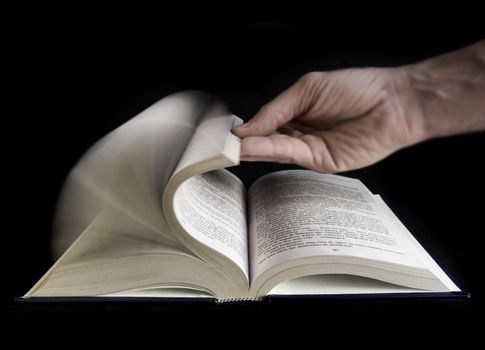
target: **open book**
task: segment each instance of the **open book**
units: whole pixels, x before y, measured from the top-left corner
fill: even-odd
[[[367,293],[445,292],[460,291],[393,214],[380,197],[372,194],[359,180],[335,175],[326,175],[304,170],[292,170],[270,173],[258,179],[247,190],[241,180],[223,168],[238,165],[240,141],[230,130],[240,121],[221,102],[202,92],[182,92],[164,98],[106,136],[91,148],[70,173],[61,195],[55,220],[55,249],[60,256],[52,267],[24,297],[67,296],[129,296],[214,297],[219,300],[259,299],[269,295],[289,295]]]

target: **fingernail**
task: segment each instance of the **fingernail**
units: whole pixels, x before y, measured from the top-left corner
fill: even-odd
[[[247,130],[249,126],[248,123],[244,123],[246,124],[242,124],[234,128],[233,131],[237,134],[238,134]]]
[[[240,125],[235,128],[235,129],[239,130],[243,130],[248,128],[249,126],[249,122],[247,122],[245,123]]]

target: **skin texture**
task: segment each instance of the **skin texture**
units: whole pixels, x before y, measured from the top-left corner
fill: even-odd
[[[485,40],[466,48],[412,65],[394,68],[378,68],[348,69],[329,72],[314,72],[304,75],[292,86],[263,107],[249,122],[234,129],[234,133],[242,138],[241,155],[242,160],[272,161],[284,163],[295,163],[307,168],[326,173],[345,171],[364,167],[382,159],[397,150],[431,138],[481,130],[485,130]]]

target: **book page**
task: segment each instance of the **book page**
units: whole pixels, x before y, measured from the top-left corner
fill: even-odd
[[[248,278],[248,257],[246,217],[246,204],[245,195],[246,191],[243,184],[236,176],[225,170],[216,170],[195,176],[185,181],[176,192],[174,200],[174,210],[177,218],[184,229],[197,240],[228,257],[237,264]]]
[[[381,281],[375,279],[367,278],[359,276],[342,274],[322,274],[316,275],[306,276],[286,281],[278,285],[270,291],[269,295],[319,295],[366,294],[373,294],[380,293],[384,294],[401,293],[432,293],[436,291],[419,290]]]
[[[197,126],[213,102],[212,96],[205,93],[192,91],[178,93],[165,97],[105,136],[93,146],[89,150],[72,170],[64,185],[58,204],[54,225],[53,248],[56,257],[60,256],[69,246],[91,223],[95,218],[107,210],[115,210],[125,218],[130,218],[130,226],[134,234],[148,230],[159,235],[158,239],[168,245],[176,246],[180,243],[172,237],[170,230],[165,228],[166,224],[163,215],[160,195],[185,152]]]
[[[420,255],[422,259],[437,278],[451,291],[460,291],[460,290],[435,261],[408,230],[382,199],[379,195],[374,195],[374,198],[383,211],[387,213],[391,222],[395,225],[397,230],[401,230],[404,237],[414,246],[416,250]]]
[[[38,283],[28,292],[26,296],[67,296],[96,295],[104,293],[142,287],[157,284],[189,285],[201,280],[200,276],[208,270],[199,260],[186,252],[163,244],[163,237],[158,234],[140,226],[135,226],[131,218],[110,210],[106,210],[96,217],[81,235],[57,261]],[[165,271],[159,267],[172,265],[174,260],[177,266],[172,266],[171,271]],[[178,273],[178,279],[168,277],[173,271]]]
[[[269,174],[257,180],[251,187],[248,194],[248,200],[250,215],[249,223],[251,279],[253,280],[266,270],[281,263],[301,258],[315,256],[349,256],[382,261],[422,268],[424,264],[411,244],[381,218],[386,217],[365,186],[358,180],[335,175],[326,175],[304,170],[293,170]]]
[[[227,147],[227,139],[229,131],[237,124],[241,123],[240,119],[230,113],[225,105],[219,102],[216,101],[205,110],[203,118],[200,121],[194,128],[193,135],[190,142],[187,147],[174,172],[174,176],[185,169],[191,167],[195,166],[199,163],[203,162],[205,163],[209,161],[220,157]],[[237,149],[237,157],[239,154],[239,149]],[[240,160],[237,158],[236,162]]]
[[[93,146],[72,170],[63,189],[56,214],[54,243],[56,256],[61,256],[55,266],[42,281],[44,291],[78,293],[72,288],[82,286],[82,292],[91,294],[149,285],[191,285],[209,290],[216,295],[233,295],[238,291],[246,291],[248,282],[247,245],[244,206],[244,187],[232,177],[227,181],[214,182],[210,194],[228,202],[220,206],[208,201],[207,205],[215,205],[212,215],[232,209],[239,217],[227,212],[223,214],[244,228],[222,231],[208,231],[219,245],[195,246],[190,240],[180,240],[181,232],[168,222],[175,217],[167,214],[163,207],[163,195],[168,187],[175,189],[187,178],[198,173],[235,164],[239,162],[239,139],[229,132],[237,121],[214,96],[203,92],[187,91],[165,97],[111,132]],[[201,201],[216,199],[200,191],[194,191]],[[208,225],[204,219],[191,222]],[[166,197],[171,205],[174,193]],[[198,215],[209,214],[199,210]],[[236,264],[221,254],[229,256]],[[216,247],[221,249],[216,251],[209,248]],[[197,183],[196,179],[186,185]]]

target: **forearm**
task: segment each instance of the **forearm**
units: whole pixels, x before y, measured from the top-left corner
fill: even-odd
[[[419,117],[423,119],[421,124],[423,129],[421,134],[423,139],[462,133],[485,130],[485,39],[475,44],[466,48],[412,65],[404,67],[410,86],[419,107]]]

